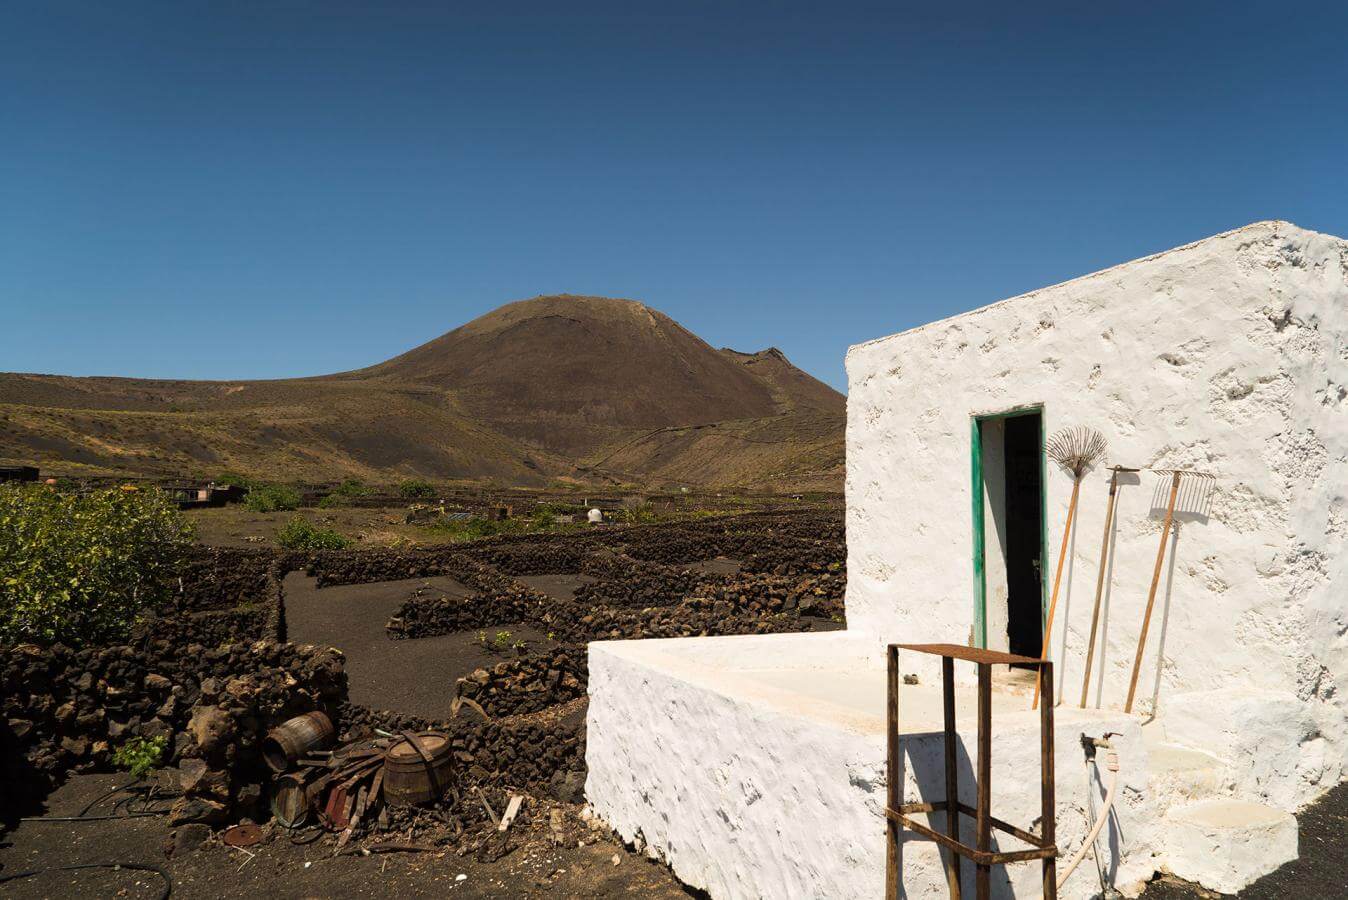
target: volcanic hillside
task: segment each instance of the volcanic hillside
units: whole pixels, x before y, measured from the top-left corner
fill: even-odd
[[[793,366],[775,349],[750,354],[714,349],[670,318],[635,301],[557,295],[509,304],[385,363],[335,375],[290,380],[211,382],[0,374],[0,461],[38,463],[43,469],[73,474],[210,475],[230,471],[271,479],[324,480],[352,476],[373,480],[412,476],[442,479],[492,478],[511,484],[542,484],[558,477],[649,484],[835,489],[840,487],[845,398]]]

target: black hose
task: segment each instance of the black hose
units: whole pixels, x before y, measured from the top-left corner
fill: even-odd
[[[171,810],[159,810],[155,811],[133,811],[119,814],[86,816],[69,816],[57,817],[47,816],[25,817],[18,820],[21,822],[29,823],[52,822],[81,822],[118,820],[130,818],[146,817],[166,815]]]
[[[76,816],[83,817],[88,814],[91,809],[107,798],[133,787],[141,782],[143,778],[136,778],[125,784],[110,790],[99,796],[87,804]]]
[[[146,808],[154,801],[153,794],[156,788],[152,785],[143,785],[144,778],[138,778],[132,781],[103,793],[87,804],[78,815],[70,816],[36,816],[20,818],[19,822],[69,822],[102,821],[163,815],[169,813],[170,809],[154,810]],[[108,798],[121,792],[126,792],[131,795],[118,800],[113,806],[113,813],[104,815],[88,815],[89,811]],[[142,801],[142,809],[132,809],[131,804],[138,800]]]
[[[0,883],[34,877],[49,872],[58,872],[97,869],[130,870],[152,872],[159,875],[163,879],[164,885],[158,900],[169,900],[172,893],[173,882],[169,874],[163,869],[157,866],[132,863],[90,863],[50,867],[0,876]]]

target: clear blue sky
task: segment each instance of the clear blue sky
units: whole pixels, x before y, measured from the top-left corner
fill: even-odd
[[[988,4],[645,2],[584,3],[72,3],[8,2],[0,12],[0,370],[195,378],[281,377],[355,368],[396,354],[510,300],[559,291],[640,298],[715,344],[750,350],[776,344],[805,369],[841,388],[846,346],[1260,219],[1277,218],[1348,236],[1348,15],[1343,4]]]

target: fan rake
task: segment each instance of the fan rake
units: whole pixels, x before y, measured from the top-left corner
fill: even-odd
[[[1064,564],[1067,553],[1076,511],[1081,481],[1084,475],[1107,451],[1107,441],[1098,431],[1084,426],[1075,426],[1060,430],[1051,436],[1044,448],[1048,457],[1073,476],[1073,487],[1063,534],[1062,546],[1057,562],[1051,599],[1044,627],[1041,658],[1046,660],[1049,656],[1051,632]],[[1037,708],[1042,687],[1042,669],[1037,677],[1032,708]]]

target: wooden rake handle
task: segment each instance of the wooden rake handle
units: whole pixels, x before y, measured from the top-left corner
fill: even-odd
[[[1139,637],[1125,708],[1125,713],[1131,713],[1151,618],[1174,514],[1182,473],[1176,471],[1172,476],[1172,484],[1165,518],[1157,554],[1146,607]]]
[[[1100,614],[1107,569],[1111,531],[1117,498],[1119,471],[1117,467],[1111,476],[1108,501],[1098,567],[1096,588],[1080,703],[1081,709],[1086,707]]]
[[[1068,551],[1069,542],[1078,501],[1081,481],[1081,476],[1075,476],[1063,536],[1062,545],[1057,563],[1051,599],[1044,627],[1041,655],[1041,660],[1048,660],[1050,656],[1050,639],[1064,564]],[[1032,709],[1037,709],[1042,689],[1043,670],[1041,666],[1037,672]]]

